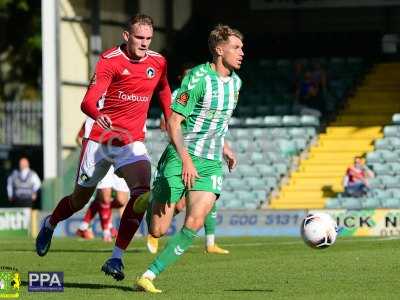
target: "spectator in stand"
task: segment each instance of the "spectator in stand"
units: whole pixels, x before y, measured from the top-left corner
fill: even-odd
[[[39,177],[35,171],[30,169],[30,164],[28,158],[22,157],[19,161],[19,170],[14,170],[7,180],[7,191],[9,200],[14,206],[19,207],[32,207],[33,202],[37,201],[37,195],[39,190],[41,186],[41,181]]]
[[[305,115],[311,115],[319,117],[321,116],[321,111],[322,105],[321,100],[318,96],[319,94],[319,90],[318,86],[313,79],[312,72],[306,71],[304,74],[304,78],[302,79],[297,87],[295,94],[295,98],[298,105],[300,109],[300,114]]]
[[[344,183],[345,195],[351,197],[362,197],[366,195],[369,189],[368,179],[375,176],[374,172],[367,167],[364,162],[363,158],[357,156],[354,160],[354,164],[347,169],[346,174],[344,178]]]

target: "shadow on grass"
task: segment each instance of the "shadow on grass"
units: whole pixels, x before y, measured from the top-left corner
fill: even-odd
[[[64,288],[68,288],[87,289],[116,289],[121,290],[126,292],[130,292],[135,291],[133,292],[137,291],[131,287],[114,285],[97,284],[93,283],[72,283],[64,282]],[[24,286],[28,286],[28,282],[26,281],[21,281],[22,285]]]
[[[223,291],[230,292],[273,292],[273,290],[271,289],[228,289]]]

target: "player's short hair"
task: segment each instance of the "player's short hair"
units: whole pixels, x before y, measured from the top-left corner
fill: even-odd
[[[152,18],[150,16],[143,14],[137,14],[132,17],[131,17],[127,23],[126,28],[126,30],[130,32],[134,24],[147,25],[153,27],[154,27],[154,23]]]
[[[241,40],[243,40],[243,36],[241,32],[228,26],[229,25],[218,24],[210,33],[208,40],[208,44],[210,52],[214,55],[215,53],[215,49],[219,44],[223,43],[228,42],[230,36],[234,36],[240,39]]]

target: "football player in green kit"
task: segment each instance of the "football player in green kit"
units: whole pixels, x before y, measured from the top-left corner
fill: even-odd
[[[236,158],[229,146],[224,140],[228,127],[229,120],[236,106],[241,85],[241,80],[234,71],[240,68],[243,57],[243,37],[240,32],[225,25],[218,25],[210,33],[208,43],[213,59],[211,63],[205,63],[194,68],[185,76],[178,93],[171,107],[173,112],[168,122],[167,127],[171,142],[167,147],[159,161],[157,171],[152,190],[152,213],[149,231],[155,238],[164,235],[169,227],[174,214],[176,204],[184,194],[187,200],[186,216],[182,229],[169,239],[164,248],[143,274],[136,281],[137,289],[152,293],[162,292],[155,287],[153,281],[159,274],[176,261],[192,244],[198,230],[203,226],[205,218],[210,211],[221,192],[223,177],[223,159],[227,164],[230,172],[236,165]]]

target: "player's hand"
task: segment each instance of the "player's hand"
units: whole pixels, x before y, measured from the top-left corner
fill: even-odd
[[[237,163],[237,159],[235,153],[228,147],[224,147],[223,152],[223,156],[227,164],[230,173],[236,167]]]
[[[190,157],[189,157],[182,161],[182,179],[183,181],[185,186],[189,189],[190,189],[194,186],[196,178],[200,178],[194,165]]]
[[[96,120],[96,122],[101,128],[106,129],[111,129],[112,127],[112,122],[110,118],[106,115],[100,115]]]

